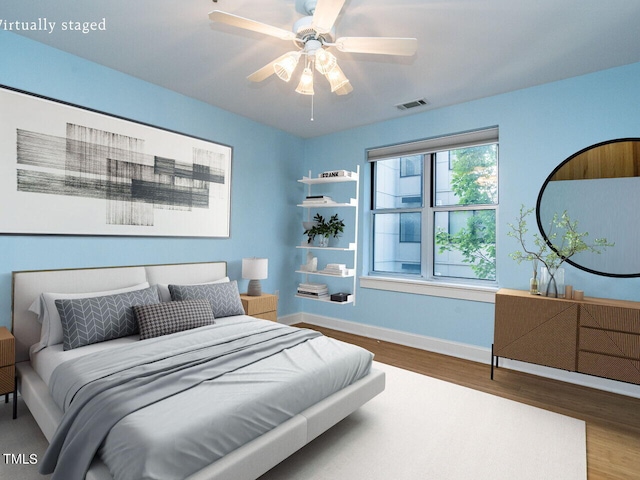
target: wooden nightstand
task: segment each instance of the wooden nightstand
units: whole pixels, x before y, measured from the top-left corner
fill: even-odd
[[[240,295],[241,300],[246,314],[254,317],[273,321],[277,321],[277,306],[278,298],[276,295],[268,294],[263,294],[259,296],[250,296],[245,293]]]
[[[13,336],[6,327],[0,327],[0,395],[5,394],[5,403],[8,403],[8,395],[13,392],[13,418],[15,419],[17,415],[17,393],[15,373],[15,340]]]

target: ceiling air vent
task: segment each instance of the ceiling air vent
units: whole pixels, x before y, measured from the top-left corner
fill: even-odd
[[[396,105],[396,107],[400,110],[406,110],[418,107],[423,106],[429,105],[429,103],[426,99],[422,98],[422,99],[415,100],[408,102]]]

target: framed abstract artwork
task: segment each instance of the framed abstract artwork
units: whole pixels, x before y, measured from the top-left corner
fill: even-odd
[[[202,139],[5,87],[0,88],[0,233],[23,234],[230,237],[230,195],[232,148]]]

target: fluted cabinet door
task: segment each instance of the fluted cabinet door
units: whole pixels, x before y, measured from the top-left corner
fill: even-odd
[[[502,357],[572,371],[577,369],[577,344],[578,304],[572,301],[531,295],[526,292],[502,289],[496,294],[495,311],[494,354]]]

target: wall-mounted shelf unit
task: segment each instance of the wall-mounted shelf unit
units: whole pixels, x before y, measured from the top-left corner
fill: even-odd
[[[301,203],[297,206],[307,210],[306,219],[310,222],[313,215],[312,210],[320,208],[340,209],[342,208],[353,209],[354,213],[352,217],[354,223],[349,230],[353,232],[347,246],[329,247],[323,247],[309,244],[305,242],[295,248],[311,251],[329,252],[329,254],[344,255],[337,252],[351,252],[349,260],[338,273],[331,273],[324,271],[327,265],[318,265],[318,269],[314,271],[299,269],[295,273],[305,276],[298,289],[304,286],[321,293],[317,296],[297,294],[296,297],[337,304],[355,304],[357,257],[359,211],[359,180],[360,166],[354,171],[338,171],[334,174],[329,174],[325,172],[324,177],[313,177],[312,172],[297,181],[306,185],[308,198],[320,194],[327,193],[323,189],[331,184],[351,182],[355,190],[355,196],[344,200],[341,198],[336,201],[332,199],[327,199],[323,201]],[[338,302],[331,300],[331,293],[344,292],[347,281],[351,291],[345,301]],[[322,287],[326,282],[326,290]],[[315,278],[315,282],[310,280]]]

